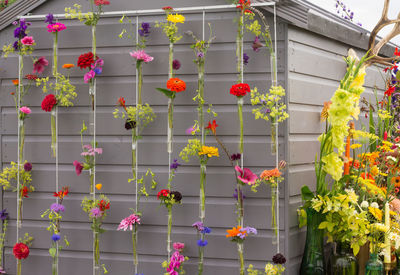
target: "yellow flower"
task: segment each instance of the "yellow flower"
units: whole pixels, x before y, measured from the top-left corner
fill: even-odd
[[[343,161],[341,160],[336,152],[333,152],[328,155],[322,157],[321,161],[325,164],[323,168],[326,172],[332,176],[332,178],[338,181],[341,177],[343,173]]]
[[[182,15],[178,14],[168,14],[167,18],[167,22],[168,21],[175,23],[184,23],[185,19],[186,18]]]
[[[383,215],[382,210],[378,209],[380,208],[368,207],[369,212],[379,221],[382,221],[382,217]]]
[[[357,75],[352,82],[350,86],[350,90],[352,88],[361,88],[364,83],[364,79],[366,74],[365,67],[366,66],[364,66],[360,68]]]
[[[380,231],[385,233],[390,230],[389,229],[389,228],[384,225],[385,224],[379,223],[375,223],[371,225],[372,229],[377,229],[375,230]]]
[[[370,172],[373,176],[377,176],[379,174],[379,170],[377,166],[373,166],[373,168],[372,166]]]
[[[202,146],[202,147],[198,154],[200,155],[198,156],[203,155],[207,155],[208,157],[212,157],[214,156],[219,157],[219,155],[218,148],[210,146]]]
[[[352,149],[356,149],[362,147],[362,145],[360,144],[353,144],[349,147]]]

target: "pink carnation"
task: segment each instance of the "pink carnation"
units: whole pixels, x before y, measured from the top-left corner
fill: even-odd
[[[132,232],[133,228],[133,225],[136,224],[140,224],[140,220],[139,216],[133,214],[123,219],[120,223],[117,230],[124,230],[124,231],[128,230],[128,227]]]
[[[32,46],[35,42],[36,41],[32,38],[34,37],[29,36],[25,36],[21,41],[21,43],[28,46]]]
[[[139,61],[143,61],[143,62],[147,63],[153,60],[154,58],[149,55],[143,50],[137,50],[139,51],[130,52],[130,54],[131,56]]]
[[[30,114],[31,113],[31,109],[28,107],[24,106],[18,109],[23,113],[28,114]]]
[[[59,32],[66,29],[66,26],[62,23],[53,23],[55,24],[51,24],[47,26],[48,32]]]

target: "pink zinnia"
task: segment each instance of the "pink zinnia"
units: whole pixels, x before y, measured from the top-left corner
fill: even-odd
[[[29,46],[33,45],[35,43],[35,39],[34,41],[33,37],[29,36],[27,36],[25,37],[21,40],[22,45],[23,44]]]
[[[44,57],[41,57],[35,61],[34,64],[33,74],[37,73],[40,74],[44,71],[45,67],[49,65],[49,64],[48,60]]]
[[[28,107],[24,106],[18,109],[23,113],[28,114],[30,114],[31,113],[31,109]]]
[[[128,230],[128,227],[132,232],[133,228],[133,225],[136,224],[140,224],[140,220],[139,216],[133,214],[123,219],[120,223],[117,230],[124,230],[124,231]]]
[[[244,184],[253,185],[258,178],[257,175],[253,173],[250,169],[246,168],[245,168],[242,170],[239,166],[235,166],[235,170],[240,174],[238,177],[238,179],[244,183]]]
[[[85,74],[84,77],[84,82],[87,83],[92,79],[95,77],[95,71],[93,70],[91,70]]]
[[[75,165],[76,174],[79,176],[81,173],[83,169],[83,167],[81,163],[75,160],[73,163],[74,167]]]
[[[149,55],[143,50],[137,50],[139,51],[131,52],[130,53],[131,56],[139,61],[145,61],[143,62],[147,63],[153,60],[154,58]]]
[[[66,26],[62,23],[54,23],[56,24],[51,24],[47,26],[48,32],[58,32],[66,29]]]

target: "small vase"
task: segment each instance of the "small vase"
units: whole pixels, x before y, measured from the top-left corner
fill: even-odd
[[[338,253],[334,253],[331,255],[329,273],[331,275],[357,275],[358,273],[358,265],[357,258],[350,252],[348,244],[340,243],[338,243],[337,246],[336,252],[338,251]]]
[[[366,265],[365,274],[368,275],[383,275],[384,273],[384,266],[382,262],[376,253],[371,253],[370,258]]]
[[[324,254],[323,237],[324,231],[317,228],[322,221],[323,216],[311,208],[306,209],[307,217],[307,231],[305,247],[302,260],[300,271],[299,275],[325,275],[325,265]]]

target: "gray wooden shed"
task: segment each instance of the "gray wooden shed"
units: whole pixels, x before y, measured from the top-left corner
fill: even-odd
[[[281,251],[287,258],[287,274],[298,274],[305,240],[304,230],[298,230],[296,209],[301,205],[300,189],[303,184],[315,186],[313,161],[319,146],[317,139],[322,129],[319,119],[322,103],[330,99],[344,73],[346,66],[342,58],[351,46],[361,53],[367,49],[368,33],[363,29],[308,3],[296,0],[280,0],[277,6],[278,77],[280,84],[286,88],[290,119],[279,128],[279,157],[290,164],[280,191]],[[98,158],[97,181],[103,183],[103,190],[111,200],[111,210],[104,227],[108,231],[101,236],[101,258],[112,275],[132,274],[130,232],[116,232],[118,222],[129,214],[134,204],[134,187],[126,182],[130,176],[130,135],[119,120],[114,119],[112,114],[117,98],[123,95],[129,105],[135,103],[135,68],[129,53],[133,47],[128,40],[119,40],[118,35],[123,27],[118,21],[119,17],[101,19],[98,28],[98,53],[105,61],[104,71],[98,80],[98,117],[97,140],[105,152]],[[61,230],[67,235],[71,245],[62,251],[60,259],[60,274],[91,275],[92,261],[92,235],[86,214],[80,209],[80,202],[88,192],[88,175],[76,176],[72,163],[81,153],[79,132],[82,120],[88,120],[88,87],[83,81],[83,73],[76,68],[70,77],[77,88],[78,98],[74,107],[60,110],[60,186],[69,185],[72,193],[65,201],[66,211]],[[51,261],[48,252],[51,240],[46,228],[48,223],[39,216],[54,200],[54,161],[50,153],[50,115],[41,111],[40,104],[43,96],[40,90],[33,88],[25,99],[34,112],[27,123],[25,158],[33,163],[33,182],[37,189],[25,202],[23,232],[28,232],[35,237],[31,256],[23,262],[23,273],[36,275],[51,274]],[[238,134],[236,99],[229,94],[229,87],[236,81],[235,60],[235,11],[206,12],[206,21],[211,23],[216,38],[210,49],[206,62],[205,100],[213,104],[218,114],[218,133],[232,153],[237,150]],[[205,254],[205,274],[238,274],[236,245],[225,238],[225,230],[235,224],[234,176],[227,160],[221,157],[210,161],[207,171],[207,192],[206,224],[213,229]],[[144,101],[152,105],[157,114],[157,120],[148,127],[139,145],[140,172],[150,167],[156,172],[160,188],[166,185],[168,162],[165,141],[167,100],[153,88],[163,86],[167,77],[168,43],[161,31],[153,27],[147,50],[156,59],[144,68]],[[174,207],[173,241],[185,242],[187,248],[185,254],[191,259],[185,265],[186,275],[196,274],[197,255],[196,232],[190,225],[198,219],[199,168],[194,161],[179,168],[174,184],[184,197],[182,206]],[[245,263],[261,268],[272,258],[276,250],[271,241],[273,234],[270,223],[270,191],[263,187],[257,194],[245,189],[245,224],[257,228],[260,234],[245,241]],[[144,211],[139,233],[140,273],[147,275],[162,274],[160,263],[166,259],[166,212],[153,194],[144,201]],[[12,56],[7,59],[0,59],[0,99],[1,115],[0,148],[1,164],[6,165],[17,159],[17,118],[11,93],[14,89],[11,80],[17,77],[18,61]],[[184,132],[196,118],[193,98],[197,83],[196,67],[192,62],[191,38],[185,36],[177,45],[175,56],[183,64],[177,75],[188,83],[187,91],[177,98],[175,112],[175,155],[183,148],[188,137]],[[263,122],[254,120],[248,98],[245,98],[245,166],[257,172],[274,167],[274,158],[269,151],[269,130]],[[63,13],[66,6],[72,6],[76,0],[21,0],[0,14],[0,46],[13,41],[11,22],[19,15],[29,12],[34,14]],[[75,63],[79,55],[91,49],[90,29],[77,21],[66,21],[67,30],[60,34],[60,63]],[[270,85],[270,68],[268,58],[251,50],[253,36],[245,35],[245,51],[251,58],[245,69],[245,80],[251,86],[266,87]],[[182,0],[120,1],[114,0],[106,10],[153,9],[168,5],[178,7],[226,4],[225,0]],[[15,274],[15,261],[11,251],[15,241],[16,194],[3,191],[1,198],[2,208],[7,208],[11,216],[9,229],[7,233],[5,266],[8,274]],[[34,57],[46,56],[51,61],[52,40],[42,21],[32,21],[31,32],[37,42]],[[373,86],[383,88],[384,82],[378,69],[369,67],[366,81],[367,95],[371,95]],[[181,31],[191,30],[200,36],[202,16],[197,13],[189,13]],[[153,22],[162,16],[143,16],[140,21]],[[393,47],[385,47],[383,52],[390,56],[393,52]],[[272,9],[267,7],[264,13],[272,19]],[[88,1],[81,1],[85,11]],[[27,73],[32,67],[26,66]],[[215,144],[211,138],[207,142]]]

